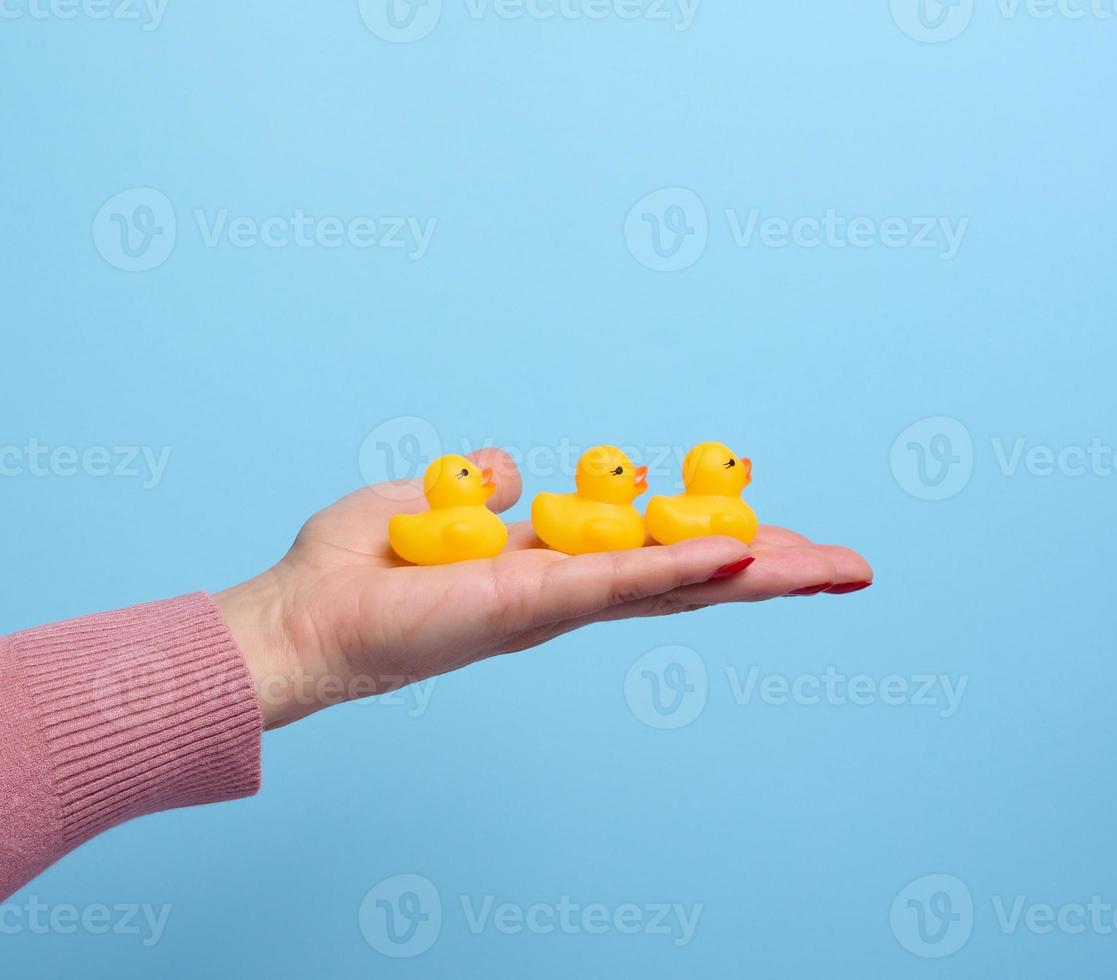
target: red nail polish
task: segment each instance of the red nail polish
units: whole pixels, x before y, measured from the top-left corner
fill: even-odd
[[[720,568],[710,577],[709,581],[715,581],[730,578],[740,573],[750,566],[756,559],[750,556],[733,563]]]
[[[827,584],[816,586],[797,590],[787,593],[788,596],[813,596],[829,590],[835,586]]]
[[[828,594],[839,595],[849,594],[869,588],[873,582],[858,582],[856,583],[847,583],[833,586],[826,590]]]

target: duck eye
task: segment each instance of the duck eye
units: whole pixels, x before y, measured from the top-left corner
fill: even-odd
[[[456,476],[460,479],[469,476],[469,471],[467,468],[463,468]]]
[[[732,468],[736,466],[736,460],[731,458],[729,461],[723,464],[724,468]]]
[[[612,475],[619,476],[623,474],[624,470],[622,466],[618,466],[615,470],[612,471]]]

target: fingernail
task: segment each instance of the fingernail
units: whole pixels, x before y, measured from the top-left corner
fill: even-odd
[[[713,581],[725,579],[735,576],[746,569],[755,561],[755,557],[750,556],[728,565],[721,567],[710,577],[709,581]]]
[[[849,594],[869,588],[873,582],[857,582],[855,583],[847,583],[833,586],[826,590],[827,594],[840,595]]]
[[[797,590],[787,593],[788,596],[813,596],[834,588],[830,583],[821,585]]]

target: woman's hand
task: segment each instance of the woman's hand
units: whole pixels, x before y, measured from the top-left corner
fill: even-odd
[[[751,602],[783,596],[854,592],[872,582],[872,570],[863,558],[846,548],[813,544],[794,532],[763,525],[751,549],[732,538],[713,537],[622,552],[569,557],[543,548],[527,522],[510,526],[507,550],[497,558],[431,567],[408,566],[393,555],[388,542],[387,523],[394,513],[422,511],[426,506],[418,482],[365,487],[312,517],[287,555],[269,572],[214,597],[247,660],[261,700],[266,728],[280,727],[331,704],[393,690],[495,655],[521,650],[597,621],[689,611],[724,602]],[[494,468],[499,486],[489,506],[499,513],[520,498],[521,479],[511,459],[497,449],[472,454],[476,464]]]

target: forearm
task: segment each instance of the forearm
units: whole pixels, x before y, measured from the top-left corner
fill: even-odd
[[[246,664],[218,609],[208,597],[200,594],[35,629],[0,640],[0,900],[69,851],[107,829],[132,818],[157,811],[251,795],[259,787],[260,710]]]

